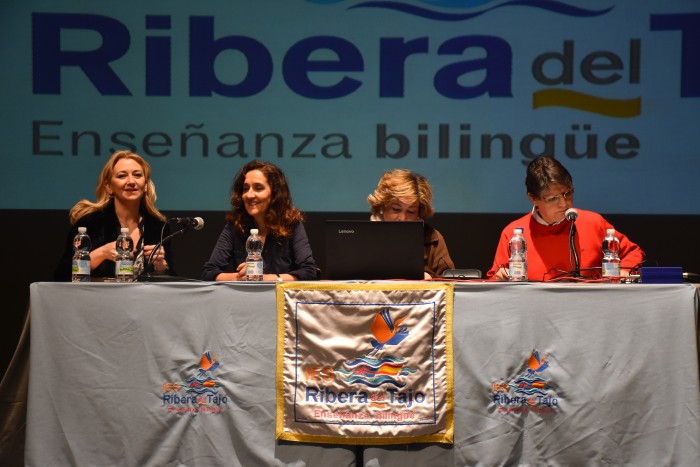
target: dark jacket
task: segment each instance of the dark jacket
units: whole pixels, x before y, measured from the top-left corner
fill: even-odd
[[[268,235],[265,242],[262,253],[263,261],[263,272],[267,274],[291,274],[299,280],[313,280],[317,278],[316,265],[304,227],[302,223],[297,223],[290,238],[282,238]],[[238,265],[245,262],[247,254],[245,244],[247,237],[239,236],[230,223],[226,223],[208,262],[204,265],[202,279],[208,281],[214,281],[219,273],[235,271]]]
[[[87,227],[87,234],[91,240],[91,251],[115,240],[120,232],[121,226],[115,212],[113,203],[111,203],[102,210],[87,215],[77,221],[72,227],[66,239],[64,252],[54,272],[54,280],[59,281],[70,281],[73,250],[73,239],[77,232],[78,227]],[[142,221],[139,226],[142,230],[143,244],[154,245],[159,244],[161,237],[161,233],[164,223],[145,211],[141,213]],[[91,277],[100,278],[115,278],[115,261],[105,260],[95,269],[91,271]],[[169,274],[174,274],[171,249],[166,241],[166,258],[169,268]],[[163,238],[171,233],[166,223]]]

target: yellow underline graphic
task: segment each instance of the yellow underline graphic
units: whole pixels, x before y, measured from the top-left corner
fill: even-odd
[[[629,99],[610,99],[593,96],[575,91],[558,89],[545,89],[533,92],[533,108],[549,107],[553,106],[566,107],[617,118],[630,118],[640,115],[641,111],[641,97]]]

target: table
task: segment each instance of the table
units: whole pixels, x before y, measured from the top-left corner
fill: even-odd
[[[350,465],[359,464],[385,466],[428,465],[578,464],[693,465],[700,456],[700,406],[698,336],[698,291],[693,285],[482,283],[456,284],[454,312],[455,446],[429,445],[365,447],[281,443],[274,441],[276,321],[275,284],[190,283],[84,284],[36,283],[31,285],[30,378],[25,459],[27,465]],[[228,401],[198,414],[169,412],[162,396],[196,373],[202,355],[207,349],[217,354],[219,381]],[[501,386],[524,372],[533,349],[546,359],[549,367],[541,373],[556,397],[556,404],[525,412],[494,400]]]

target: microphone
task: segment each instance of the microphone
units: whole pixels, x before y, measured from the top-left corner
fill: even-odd
[[[569,239],[570,255],[573,256],[574,262],[574,266],[573,277],[581,277],[580,270],[580,262],[578,254],[575,247],[575,239],[576,231],[575,222],[578,216],[578,212],[575,208],[570,208],[566,210],[565,215],[566,219],[571,222]]]
[[[578,216],[578,212],[575,208],[570,208],[566,210],[565,215],[566,219],[572,222],[576,221]]]
[[[146,280],[152,280],[152,273],[154,258],[154,256],[167,240],[171,239],[177,235],[182,234],[190,228],[197,230],[201,230],[204,226],[204,220],[200,217],[195,217],[193,218],[174,218],[168,219],[167,223],[174,223],[182,226],[182,228],[171,233],[164,238],[162,238],[163,231],[161,231],[161,239],[152,250],[145,262],[144,272],[140,278],[141,280],[145,275]]]
[[[187,217],[183,218],[170,218],[167,222],[177,224],[187,229],[188,228],[192,228],[195,230],[201,230],[204,226],[204,220],[200,217],[195,217],[193,218]]]

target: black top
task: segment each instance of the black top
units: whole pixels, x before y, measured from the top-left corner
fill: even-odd
[[[313,280],[317,278],[316,265],[304,227],[302,223],[298,223],[294,228],[291,238],[282,238],[268,235],[264,244],[262,253],[263,261],[263,273],[272,274],[291,274],[299,280]],[[208,281],[214,281],[217,275],[224,272],[234,272],[239,264],[245,262],[247,254],[245,246],[247,236],[243,237],[238,235],[231,224],[227,223],[220,235],[208,262],[204,265],[202,279]]]
[[[115,240],[120,233],[121,226],[114,210],[114,204],[110,203],[102,210],[87,215],[78,220],[72,227],[66,239],[64,252],[54,273],[54,280],[59,281],[71,281],[71,274],[72,258],[74,253],[73,246],[73,239],[78,231],[78,227],[86,227],[91,241],[91,251]],[[143,245],[155,245],[159,243],[161,238],[161,233],[164,223],[145,211],[141,213],[142,220],[138,227],[142,230]],[[91,277],[100,278],[115,278],[115,261],[105,260],[95,269],[91,271]],[[166,241],[165,259],[168,265],[168,274],[174,274],[171,249]],[[171,233],[169,227],[166,223],[163,238]]]

